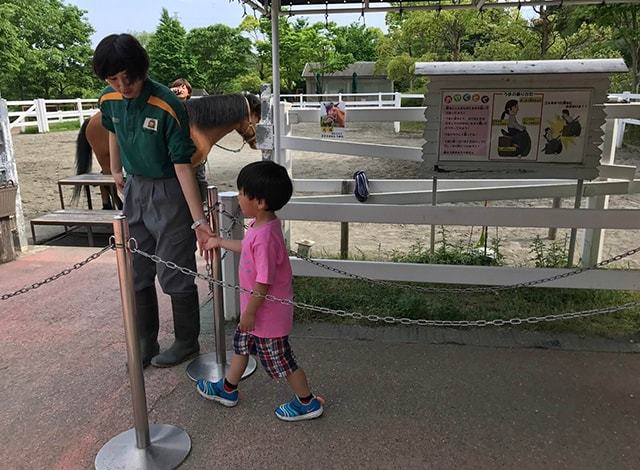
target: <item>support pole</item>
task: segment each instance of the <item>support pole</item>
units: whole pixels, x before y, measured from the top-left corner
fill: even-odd
[[[129,228],[125,215],[115,216],[113,224],[119,282],[120,287],[127,352],[127,364],[131,388],[134,419],[134,428],[119,434],[106,443],[98,453],[94,462],[96,470],[111,469],[175,469],[185,460],[191,449],[191,441],[189,435],[181,429],[172,425],[155,424],[150,426],[148,420],[143,371],[139,340],[135,318],[136,314],[132,259],[129,247]]]
[[[436,207],[437,203],[437,176],[433,176],[432,183],[432,206]],[[430,249],[432,254],[436,253],[435,252],[436,225],[431,225],[430,244]]]
[[[340,259],[348,259],[349,245],[349,226],[348,222],[341,222],[340,227]],[[351,192],[349,182],[348,180],[343,180],[341,188],[341,194],[348,194]]]
[[[272,36],[272,105],[273,109],[274,141],[274,153],[273,160],[277,162],[281,162],[280,153],[281,120],[280,111],[280,61],[279,38],[279,15],[281,4],[281,0],[272,0],[270,14],[271,14]]]
[[[575,249],[577,232],[577,228],[572,228],[570,233],[570,237],[568,253],[567,267],[571,267],[573,265],[574,253]],[[574,208],[578,210],[581,206],[583,191],[584,180],[580,178],[577,182],[575,199]]]
[[[555,240],[557,236],[557,227],[550,227],[548,231],[548,236],[546,237],[550,240]],[[561,198],[559,197],[554,197],[552,201],[552,208],[560,208],[561,206]]]
[[[209,250],[208,257],[209,261],[208,268],[208,274],[213,280],[210,284],[210,291],[213,296],[213,329],[216,352],[198,356],[187,366],[186,373],[191,380],[205,379],[213,383],[225,377],[226,368],[230,366],[230,358],[233,352],[226,350],[225,331],[225,319],[223,301],[221,253],[220,248]],[[218,192],[217,187],[209,185],[208,190],[208,215],[210,227],[213,233],[219,236],[220,214],[218,207]],[[242,378],[246,377],[255,371],[257,364],[254,357],[250,356],[248,363]]]

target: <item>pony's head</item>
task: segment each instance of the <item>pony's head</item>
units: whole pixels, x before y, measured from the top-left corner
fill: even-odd
[[[189,116],[190,125],[203,129],[233,125],[235,129],[252,148],[256,150],[256,125],[259,121],[261,116],[261,103],[259,97],[250,93],[238,93],[222,95],[210,95],[184,102]]]
[[[247,113],[246,126],[236,129],[246,143],[253,149],[257,149],[256,140],[256,126],[261,118],[261,102],[258,96],[257,96],[248,92],[243,93],[243,94],[247,104]]]

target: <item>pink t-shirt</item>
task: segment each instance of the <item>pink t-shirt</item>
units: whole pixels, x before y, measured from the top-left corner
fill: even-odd
[[[254,229],[255,220],[250,223],[243,240],[239,265],[239,274],[240,286],[246,289],[253,290],[257,282],[270,285],[268,294],[280,298],[291,300],[293,296],[292,279],[292,271],[282,232],[280,220],[277,218]],[[293,306],[269,300],[265,300],[256,312],[255,327],[251,333],[255,336],[263,338],[275,338],[289,335],[292,327],[293,315]],[[249,293],[240,292],[241,315],[243,314],[251,296]]]

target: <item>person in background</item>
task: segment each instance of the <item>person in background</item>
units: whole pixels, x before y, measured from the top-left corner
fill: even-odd
[[[108,86],[102,91],[99,101],[103,126],[109,130],[109,143],[112,173],[118,190],[125,193],[123,212],[129,224],[130,234],[136,241],[138,249],[195,271],[196,238],[201,246],[213,236],[203,212],[202,202],[191,162],[195,147],[191,139],[186,110],[173,92],[148,77],[149,59],[146,51],[134,36],[127,34],[113,34],[102,39],[96,48],[93,59],[93,69],[97,76],[107,82]],[[171,367],[198,354],[200,325],[198,292],[193,277],[154,262],[137,254],[133,259],[137,327],[140,341],[143,366]],[[155,282],[156,274],[163,292],[170,296],[174,323],[175,340],[172,346],[160,354],[158,340],[159,316]],[[127,175],[126,183],[123,176],[123,167]]]
[[[169,86],[171,90],[180,100],[185,101],[190,100],[192,93],[192,87],[188,80],[182,78],[178,78],[172,82]],[[195,167],[195,172],[201,197],[203,201],[207,201],[207,192],[208,182],[206,176],[206,160]]]

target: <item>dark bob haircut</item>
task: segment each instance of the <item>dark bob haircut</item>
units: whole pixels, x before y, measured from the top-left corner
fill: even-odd
[[[132,82],[147,78],[149,66],[149,58],[145,49],[135,37],[129,34],[113,34],[102,39],[96,48],[93,58],[93,69],[95,73],[99,78],[104,79],[123,71],[127,73],[128,79]]]
[[[237,179],[237,186],[239,190],[243,191],[245,195],[251,199],[264,199],[269,211],[278,211],[288,202],[291,197],[293,190],[292,182],[288,174],[286,169],[282,166],[270,160],[263,160],[251,163],[242,168]]]

